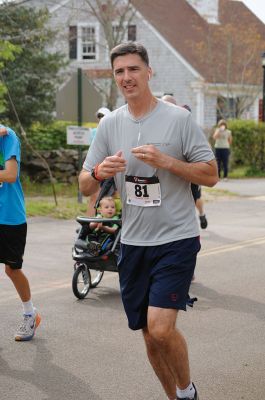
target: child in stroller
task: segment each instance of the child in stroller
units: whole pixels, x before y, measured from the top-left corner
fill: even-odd
[[[119,219],[117,215],[116,214],[116,208],[115,201],[113,197],[109,196],[110,197],[104,197],[100,200],[99,205],[99,213],[96,218],[111,218],[112,220]],[[95,231],[99,231],[104,232],[107,234],[114,234],[116,230],[119,227],[113,222],[112,224],[112,222],[105,224],[101,222],[92,222],[89,224],[90,228],[90,229],[94,229]]]
[[[97,212],[96,219],[108,219],[108,222],[102,222],[94,221],[82,226],[81,231],[78,238],[75,243],[75,246],[87,251],[96,256],[105,251],[107,247],[110,247],[111,240],[119,226],[113,221],[120,219],[116,213],[116,207],[114,198],[110,196],[104,196],[99,202],[99,206]]]
[[[72,288],[74,293],[77,298],[82,299],[87,295],[90,289],[96,287],[101,280],[105,271],[117,272],[117,259],[119,251],[121,227],[120,212],[121,207],[118,198],[114,199],[115,191],[114,181],[113,178],[105,181],[101,188],[98,198],[95,205],[96,215],[94,218],[82,217],[77,217],[77,221],[82,225],[80,229],[72,251],[72,255],[75,262],[73,279],[72,284]]]

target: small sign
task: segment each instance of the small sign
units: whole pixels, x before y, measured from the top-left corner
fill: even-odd
[[[87,146],[91,144],[91,133],[90,128],[75,126],[68,126],[67,129],[67,144],[70,145],[85,145]]]

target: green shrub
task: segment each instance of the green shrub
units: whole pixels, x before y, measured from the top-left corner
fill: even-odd
[[[239,120],[232,120],[228,122],[228,127],[232,132],[233,139],[232,148],[232,155],[233,165],[237,166],[240,165],[249,167],[247,171],[247,175],[252,176],[259,175],[265,172],[265,123],[256,123],[255,121]]]
[[[39,123],[34,124],[27,132],[27,137],[31,145],[37,150],[50,150],[57,149],[61,147],[66,148],[66,128],[68,124],[62,121],[56,121],[48,125],[44,125]]]
[[[27,138],[29,142],[35,150],[55,150],[60,148],[71,149],[77,149],[81,147],[79,146],[67,145],[66,140],[66,132],[67,126],[72,125],[77,125],[73,122],[61,121],[55,121],[46,125],[39,123],[33,124],[27,131]],[[96,124],[90,123],[89,126],[96,126]],[[87,146],[82,146],[82,150],[87,148]],[[25,143],[22,141],[23,148],[25,147]]]

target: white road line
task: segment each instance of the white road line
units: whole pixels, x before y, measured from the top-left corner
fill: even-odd
[[[265,237],[260,237],[262,238],[257,238],[239,242],[232,244],[217,247],[212,249],[206,250],[201,251],[198,256],[198,258],[226,252],[233,251],[241,249],[252,246],[265,244]]]
[[[265,196],[261,195],[262,196],[251,197],[251,200],[265,201]]]

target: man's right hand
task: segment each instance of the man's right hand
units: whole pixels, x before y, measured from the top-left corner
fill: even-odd
[[[122,155],[122,151],[118,151],[115,155],[111,156],[105,158],[103,162],[99,164],[97,171],[97,174],[100,179],[107,179],[112,177],[116,175],[116,173],[123,172],[126,170],[126,161],[123,157]]]

